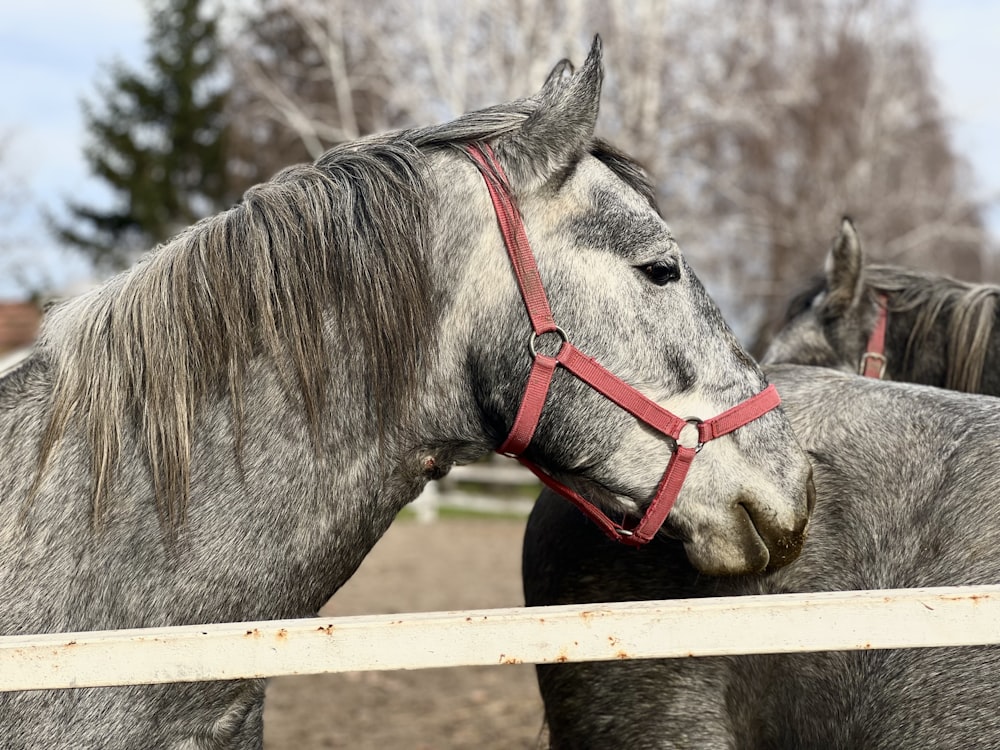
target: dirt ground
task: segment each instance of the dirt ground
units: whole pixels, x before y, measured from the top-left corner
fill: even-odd
[[[426,750],[472,749],[481,750],[512,750],[542,748],[542,709],[532,665],[494,666],[405,671],[349,673],[272,679],[268,688],[265,712],[265,749],[270,750],[310,750],[327,748]],[[515,520],[443,519],[429,525],[398,518],[352,578],[321,611],[325,615],[349,615],[523,606],[520,578],[520,553],[524,522]]]

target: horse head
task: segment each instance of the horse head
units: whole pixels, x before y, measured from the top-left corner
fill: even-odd
[[[448,446],[485,444],[492,450],[507,442],[532,371],[534,349],[563,366],[556,368],[522,458],[571,492],[583,496],[613,519],[645,514],[682,442],[704,439],[663,434],[638,412],[663,410],[694,426],[756,396],[768,387],[763,374],[739,344],[684,258],[672,234],[654,206],[652,187],[637,164],[594,137],[602,79],[601,47],[597,39],[583,67],[574,73],[565,62],[557,66],[538,95],[514,104],[517,116],[486,140],[478,163],[451,149],[440,149],[434,183],[440,202],[432,252],[443,270],[441,293],[450,299],[440,325],[438,376],[442,384],[452,380],[427,418],[440,426],[442,412],[475,414],[456,425],[467,432],[433,448],[448,463],[473,457]],[[746,425],[704,445],[691,467],[665,525],[666,532],[684,540],[691,561],[705,572],[732,573],[759,570],[794,560],[803,539],[812,495],[810,467],[780,409],[769,409]],[[491,198],[491,192],[508,193],[531,248],[557,330],[534,328],[519,290]],[[640,403],[631,413],[589,383],[561,356],[569,343],[581,356],[576,360],[610,373]],[[471,132],[484,115],[500,122],[506,114],[489,110],[468,116],[464,124]],[[464,409],[453,398],[444,394],[465,394]],[[468,434],[483,425],[480,439]]]
[[[878,306],[876,294],[866,286],[864,253],[853,221],[845,217],[826,257],[823,275],[793,299],[789,306],[783,326],[773,338],[763,358],[764,363],[791,363],[827,367],[858,373],[868,338],[876,325]]]
[[[762,360],[765,364],[782,363],[820,366],[877,377],[995,395],[1000,389],[988,359],[1000,350],[995,325],[1000,287],[986,284],[974,284],[902,266],[867,263],[854,223],[845,218],[829,251],[822,276],[790,302],[784,325],[773,338]]]

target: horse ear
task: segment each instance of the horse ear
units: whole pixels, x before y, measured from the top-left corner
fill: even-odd
[[[542,88],[536,96],[536,98],[543,99],[548,99],[553,98],[560,88],[571,78],[574,73],[575,69],[572,63],[567,59],[563,59],[557,63],[547,77]]]
[[[530,187],[543,182],[582,153],[588,146],[593,136],[598,112],[603,77],[602,44],[599,36],[595,36],[590,52],[582,67],[574,73],[571,63],[564,60],[554,66],[541,90],[529,100],[537,103],[537,107],[526,119],[521,127],[506,140],[496,145],[520,187]]]
[[[843,217],[840,227],[840,231],[827,256],[825,264],[825,272],[827,280],[827,296],[825,306],[832,312],[842,315],[860,302],[864,281],[864,257],[860,241],[855,226],[849,217]]]

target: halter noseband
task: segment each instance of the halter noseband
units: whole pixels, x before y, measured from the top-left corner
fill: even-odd
[[[877,316],[875,325],[869,338],[865,353],[862,355],[859,365],[859,373],[863,376],[878,379],[883,379],[885,373],[887,362],[885,354],[885,339],[887,326],[888,304],[887,296],[881,292],[877,297]]]
[[[636,547],[650,541],[665,521],[678,496],[691,463],[706,442],[734,431],[778,407],[780,399],[773,385],[726,411],[710,419],[683,418],[676,416],[623,381],[575,347],[554,321],[520,215],[506,186],[506,177],[490,145],[471,144],[466,149],[478,166],[488,188],[497,219],[532,326],[529,348],[533,361],[525,391],[511,430],[498,452],[515,458],[528,468],[546,485],[567,498],[611,538]],[[675,449],[646,512],[638,522],[617,524],[580,494],[566,486],[522,455],[530,443],[538,424],[555,370],[560,365],[589,386],[650,427],[674,440]],[[534,343],[538,337],[550,333],[560,336],[561,346],[555,357],[536,352]],[[688,426],[697,432],[692,445],[682,445],[680,435]]]

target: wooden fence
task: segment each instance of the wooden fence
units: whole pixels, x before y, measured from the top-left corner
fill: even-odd
[[[185,626],[163,628],[0,637],[0,691],[230,679],[350,671],[410,669],[468,665],[537,663],[782,652],[1000,644],[1000,586],[986,586],[758,596],[327,618]]]

